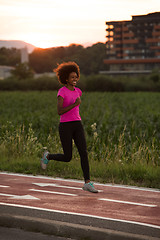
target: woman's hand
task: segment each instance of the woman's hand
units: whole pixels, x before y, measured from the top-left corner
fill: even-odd
[[[82,98],[78,97],[75,102],[75,106],[77,106],[81,104],[81,99]]]
[[[60,96],[58,96],[57,107],[57,111],[59,115],[61,115],[69,111],[75,107],[81,104],[81,100],[80,97],[77,98],[75,102],[67,107],[65,107],[64,109],[63,104],[64,99]]]

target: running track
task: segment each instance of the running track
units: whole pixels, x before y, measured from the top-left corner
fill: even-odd
[[[82,190],[83,181],[69,180],[39,176],[26,175],[7,173],[0,172],[0,206],[9,206],[35,209],[53,212],[58,212],[66,214],[72,214],[82,216],[87,216],[95,218],[111,220],[122,222],[137,224],[141,226],[152,227],[156,229],[160,229],[160,191],[152,189],[122,186],[118,185],[101,184],[95,183],[95,187],[99,190],[98,194],[90,193]]]

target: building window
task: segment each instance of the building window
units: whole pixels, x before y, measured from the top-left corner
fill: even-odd
[[[113,25],[109,25],[108,28],[113,29]]]

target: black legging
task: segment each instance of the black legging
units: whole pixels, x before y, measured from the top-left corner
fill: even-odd
[[[59,133],[63,149],[64,153],[65,154],[49,154],[48,156],[48,160],[53,160],[67,162],[71,161],[72,157],[72,139],[73,139],[77,147],[78,151],[80,155],[81,161],[81,166],[83,171],[83,175],[85,180],[89,180],[90,179],[89,168],[88,157],[87,150],[86,141],[83,128],[81,121],[71,121],[73,122],[68,122],[60,123],[59,126]]]

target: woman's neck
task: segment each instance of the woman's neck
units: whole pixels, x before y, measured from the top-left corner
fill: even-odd
[[[74,91],[74,86],[70,85],[66,85],[66,86],[69,90]]]

